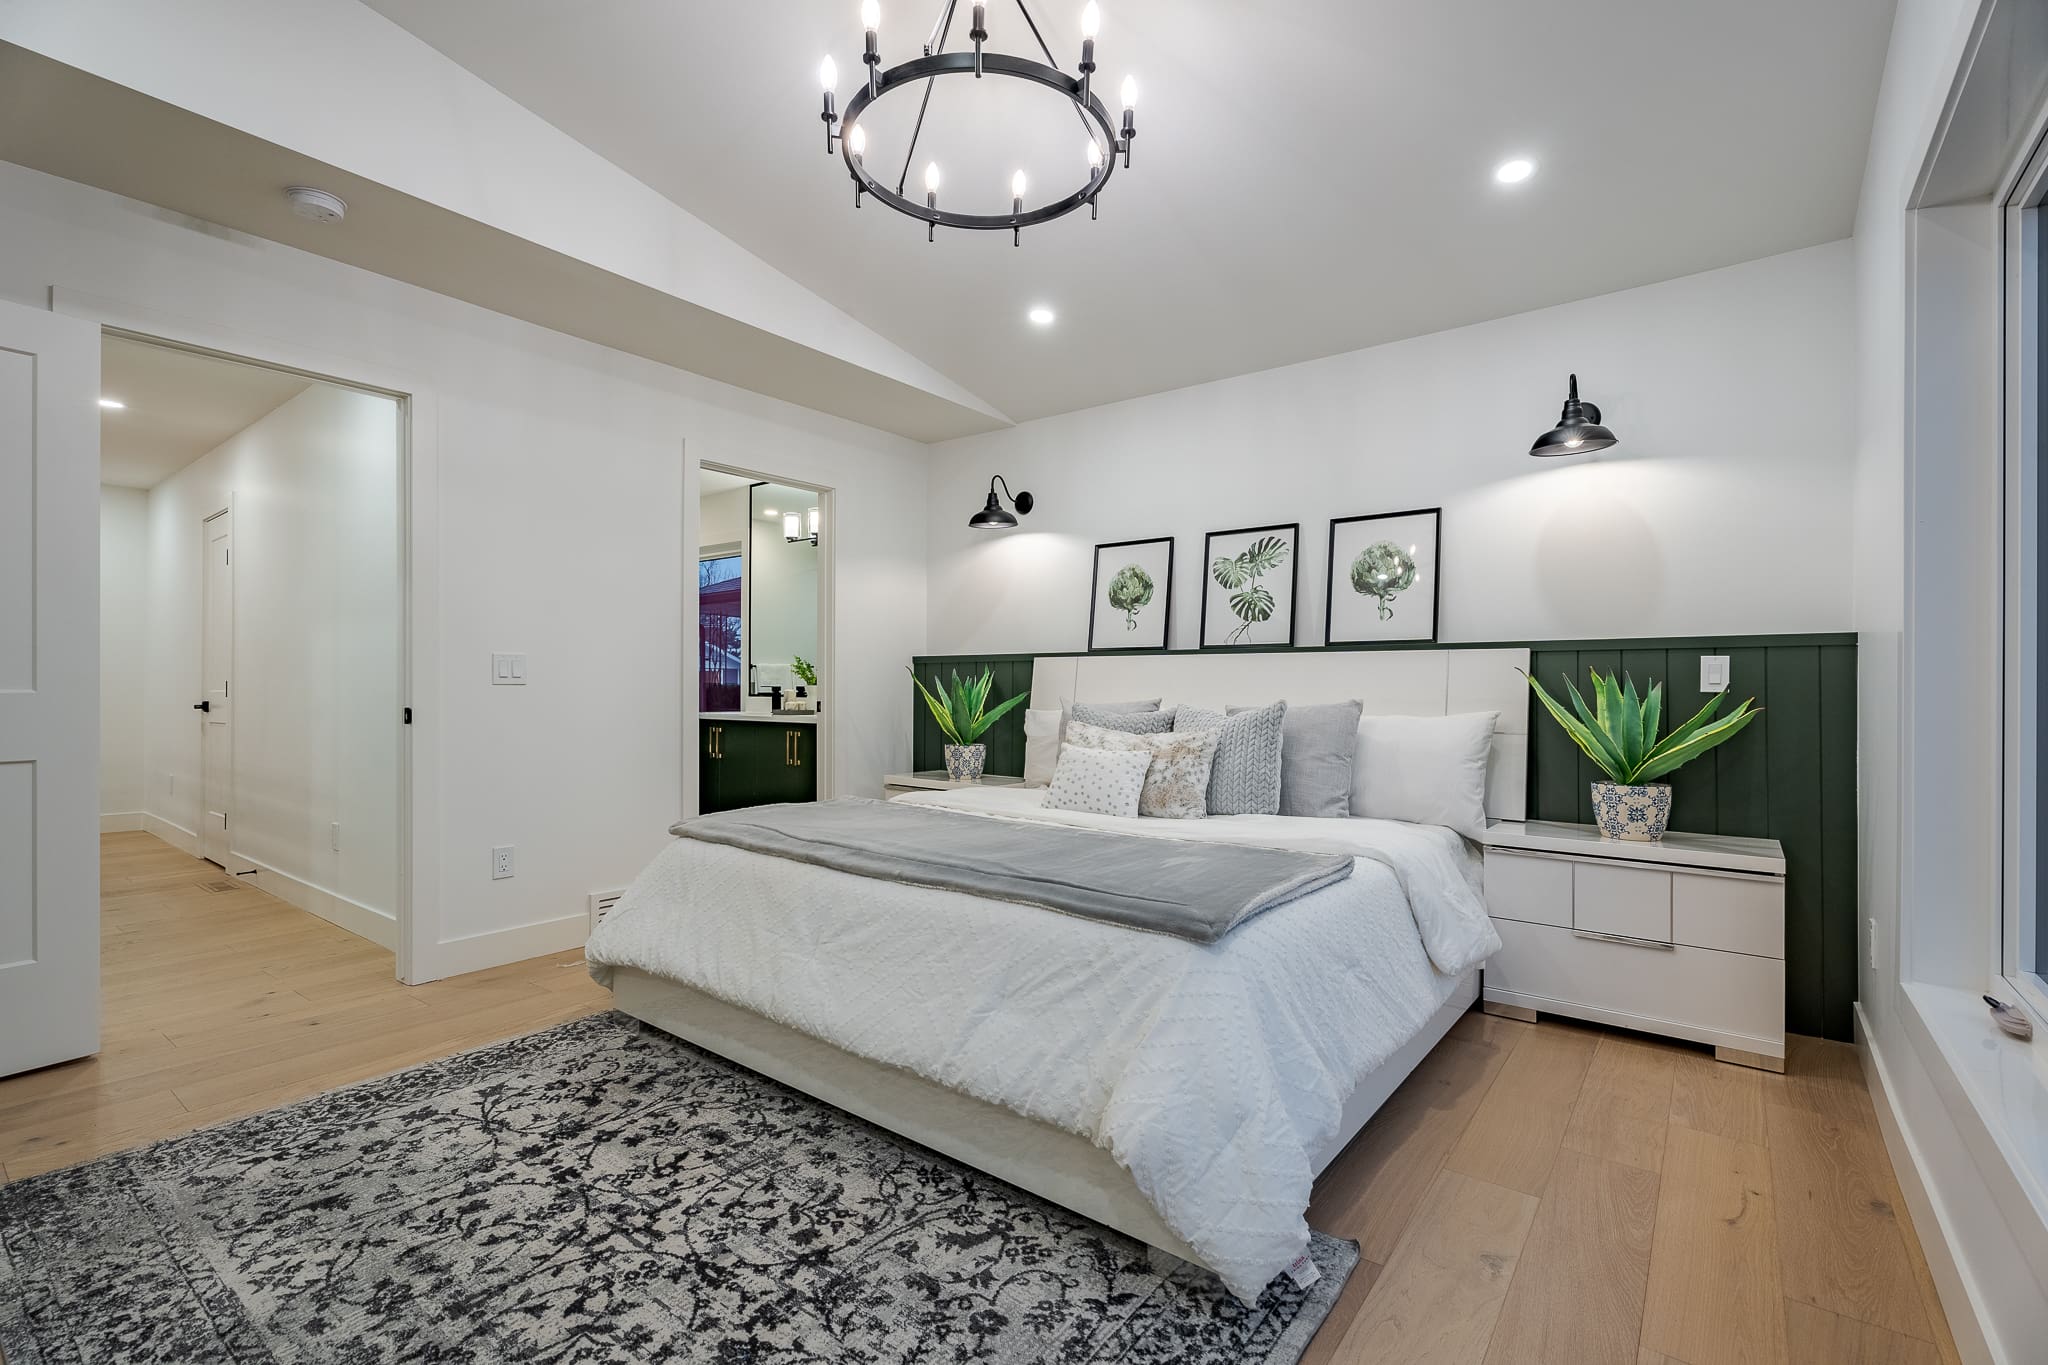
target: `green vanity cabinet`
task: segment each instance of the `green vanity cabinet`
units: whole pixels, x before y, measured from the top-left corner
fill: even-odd
[[[700,719],[700,810],[705,813],[780,802],[806,802],[817,800],[816,724],[718,718]]]

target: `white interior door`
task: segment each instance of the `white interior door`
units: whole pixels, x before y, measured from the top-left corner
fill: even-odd
[[[98,438],[99,330],[93,324],[0,302],[0,1076],[91,1054],[99,1046],[98,676]]]
[[[203,814],[200,834],[202,856],[233,873],[249,869],[235,865],[229,832],[233,801],[233,703],[231,683],[234,618],[232,512],[225,509],[205,519],[202,528],[205,551],[203,589],[201,659],[201,699],[195,706],[202,729],[201,757]]]

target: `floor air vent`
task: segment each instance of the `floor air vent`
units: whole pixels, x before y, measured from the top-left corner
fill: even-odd
[[[588,901],[589,929],[594,931],[615,906],[625,893],[624,889],[589,894]]]

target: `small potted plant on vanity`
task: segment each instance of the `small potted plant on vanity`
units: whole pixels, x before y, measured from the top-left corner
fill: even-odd
[[[1536,696],[1607,780],[1591,784],[1595,821],[1603,838],[1636,841],[1659,841],[1667,830],[1671,806],[1671,786],[1653,782],[1739,733],[1760,713],[1747,699],[1729,715],[1715,720],[1723,695],[1712,696],[1697,714],[1659,741],[1658,732],[1662,720],[1663,684],[1653,682],[1647,696],[1639,697],[1631,681],[1591,671],[1595,702],[1591,708],[1567,678],[1563,680],[1573,708],[1569,712],[1531,676],[1525,674]]]
[[[911,669],[914,684],[947,740],[945,759],[948,776],[955,781],[978,781],[984,774],[987,747],[979,741],[1000,717],[1028,698],[1023,692],[999,704],[992,710],[985,709],[993,673],[987,669],[977,680],[964,681],[954,672],[950,689],[941,686],[935,673],[932,686],[928,688]]]
[[[813,709],[811,704],[806,700],[810,690],[818,687],[818,675],[814,664],[807,661],[801,656],[795,656],[792,665],[792,671],[799,680],[795,690],[795,697],[805,703],[794,709],[805,710]]]

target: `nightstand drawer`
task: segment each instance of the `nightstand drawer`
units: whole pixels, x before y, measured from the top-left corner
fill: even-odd
[[[1662,948],[1642,943],[1583,938],[1572,930],[1500,920],[1495,924],[1505,946],[1486,966],[1485,998],[1543,1012],[1557,1012],[1617,1025],[1772,1056],[1783,1055],[1785,969],[1782,960],[1683,946]]]
[[[1580,861],[1573,869],[1572,926],[1576,931],[1664,943],[1672,942],[1672,875],[1666,871]]]
[[[1572,913],[1573,863],[1562,859],[1527,856],[1489,850],[1484,862],[1484,897],[1489,912],[1493,917],[1569,927]]]
[[[1672,925],[1674,938],[1681,943],[1775,959],[1784,958],[1784,881],[1780,878],[1724,876],[1676,872],[1672,887]]]

